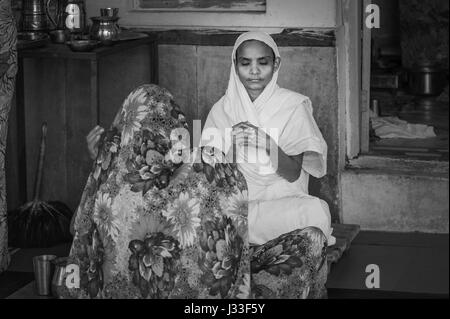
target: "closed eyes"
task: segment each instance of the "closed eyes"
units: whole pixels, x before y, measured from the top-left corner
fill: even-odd
[[[260,57],[262,58],[258,58],[257,60],[260,65],[268,65],[271,57]],[[243,58],[239,58],[239,61],[240,65],[245,66],[247,66],[251,64],[251,59]]]

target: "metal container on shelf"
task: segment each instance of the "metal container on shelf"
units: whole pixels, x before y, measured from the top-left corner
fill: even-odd
[[[23,15],[22,24],[22,30],[25,31],[47,31],[48,27],[47,20],[47,15],[45,14],[25,14]]]
[[[105,45],[111,45],[115,41],[119,39],[119,31],[117,25],[118,17],[99,16],[101,17],[90,17],[93,23],[90,30],[90,34],[92,39],[98,40]]]
[[[422,66],[409,70],[409,87],[410,93],[419,96],[424,96],[428,97],[439,96],[443,91],[447,83],[447,77],[445,72],[438,68],[426,66]]]
[[[101,16],[112,17],[117,17],[119,12],[119,8],[116,8],[108,7],[106,8],[100,8],[100,12]]]
[[[23,3],[22,29],[25,31],[46,31],[48,28],[46,8],[46,4],[44,0],[24,0]]]
[[[40,13],[45,14],[46,12],[45,5],[45,1],[43,0],[23,0],[23,12],[26,14],[38,14]]]

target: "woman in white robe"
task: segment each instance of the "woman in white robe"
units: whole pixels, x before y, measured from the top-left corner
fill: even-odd
[[[236,159],[240,170],[246,178],[249,194],[249,240],[252,244],[261,245],[286,233],[311,226],[319,228],[327,238],[329,244],[333,244],[335,240],[331,235],[331,219],[327,203],[308,194],[308,185],[309,175],[319,178],[326,174],[327,146],[313,117],[312,106],[309,98],[296,92],[281,88],[277,84],[278,74],[281,60],[277,45],[269,35],[261,32],[247,32],[240,36],[236,42],[233,50],[230,77],[226,94],[214,105],[207,118],[202,135],[202,146],[213,147],[220,150],[230,158]],[[243,57],[241,48],[250,43],[250,49],[244,47],[245,52]],[[271,48],[273,60],[268,57]],[[264,45],[270,50],[264,52]]]

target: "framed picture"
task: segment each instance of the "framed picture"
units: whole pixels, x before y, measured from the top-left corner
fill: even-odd
[[[266,12],[266,0],[132,0],[132,10],[143,11],[174,11],[178,12],[182,11],[195,12]]]

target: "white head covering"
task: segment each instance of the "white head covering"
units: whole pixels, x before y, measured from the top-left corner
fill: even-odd
[[[236,72],[236,53],[241,44],[246,41],[253,40],[261,41],[267,45],[273,50],[275,57],[280,57],[279,51],[277,45],[269,34],[262,32],[253,31],[244,33],[237,38],[231,56],[231,62],[230,75],[227,89],[225,95],[214,105],[209,114],[203,129],[201,146],[212,146],[220,150],[226,154],[231,146],[231,139],[229,134],[233,125],[247,121],[258,127],[262,127],[257,113],[262,110],[266,103],[278,88],[277,82],[279,68],[274,73],[271,80],[257,99],[252,102],[248,93]]]
[[[280,57],[278,47],[270,35],[262,32],[248,32],[241,35],[236,41],[231,57],[230,77],[227,90],[224,96],[214,105],[209,114],[202,133],[202,140],[200,146],[212,146],[227,154],[231,146],[231,132],[233,125],[247,121],[260,128],[272,137],[286,154],[291,156],[305,153],[303,169],[314,176],[319,177],[323,176],[326,171],[327,146],[313,118],[311,102],[307,97],[295,92],[280,88],[277,84],[279,68],[275,71],[271,80],[256,100],[252,102],[248,93],[236,72],[235,64],[236,51],[243,42],[251,40],[261,41],[272,49],[276,57]],[[282,178],[276,174],[274,168],[269,165],[257,165],[251,163],[240,163],[240,169],[250,184],[269,185]],[[263,154],[258,153],[258,159],[267,164],[265,151],[261,150]],[[277,130],[276,137],[270,130],[274,128]]]
[[[250,40],[256,40],[264,43],[272,49],[276,58],[280,58],[279,50],[274,40],[269,34],[262,32],[257,32],[253,31],[242,34],[236,41],[231,57],[232,63],[230,73],[230,78],[227,90],[224,99],[224,109],[236,123],[241,122],[241,119],[246,118],[251,123],[259,127],[260,124],[256,113],[262,108],[278,87],[277,83],[279,68],[274,73],[271,80],[256,100],[252,102],[245,88],[236,72],[236,53],[241,44]]]

